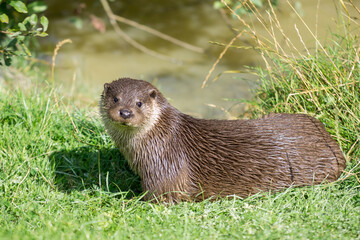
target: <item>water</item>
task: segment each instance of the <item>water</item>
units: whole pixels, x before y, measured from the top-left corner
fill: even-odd
[[[184,112],[198,117],[226,119],[239,115],[244,109],[245,105],[233,99],[247,99],[251,97],[250,88],[256,79],[255,75],[244,73],[223,74],[216,82],[211,82],[202,90],[201,85],[223,47],[209,43],[212,41],[226,44],[235,36],[218,11],[212,8],[212,1],[179,1],[153,1],[151,5],[146,0],[134,1],[118,1],[110,2],[114,13],[150,27],[181,40],[205,49],[206,53],[202,54],[188,50],[168,42],[138,29],[123,24],[119,25],[128,35],[148,48],[176,59],[175,61],[165,61],[146,54],[132,47],[119,36],[110,25],[99,1],[85,1],[81,3],[74,1],[65,1],[51,1],[47,14],[50,19],[49,37],[41,43],[43,52],[51,56],[56,43],[67,38],[71,39],[73,43],[64,45],[60,50],[56,61],[55,77],[57,85],[61,87],[67,96],[72,96],[76,101],[96,105],[103,88],[103,84],[121,77],[130,77],[144,80],[154,83],[163,93],[175,107]],[[297,10],[304,18],[308,26],[319,39],[324,42],[330,37],[331,31],[336,31],[337,11],[340,6],[331,1],[321,1],[319,6],[317,1],[310,0],[296,1]],[[304,43],[310,49],[314,48],[314,38],[298,17],[285,2],[277,6],[277,16],[286,34],[300,50],[304,52]],[[216,68],[211,79],[218,74],[227,70],[246,70],[246,66],[261,66],[262,62],[258,53],[254,50],[230,49]],[[91,23],[91,13],[105,20],[106,30],[103,34],[94,29]],[[249,36],[245,36],[236,42],[237,45],[247,45],[253,41]],[[260,34],[266,35],[264,28],[254,21],[254,26]],[[241,28],[239,21],[230,19],[235,28]],[[300,33],[301,39],[296,30],[295,25]],[[247,17],[248,22],[252,21],[251,17]]]

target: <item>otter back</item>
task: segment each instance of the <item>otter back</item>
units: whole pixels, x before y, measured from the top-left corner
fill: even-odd
[[[125,78],[105,85],[100,104],[100,111],[105,126],[115,143],[128,161],[131,167],[141,177],[143,190],[147,192],[146,199],[155,199],[168,202],[177,202],[183,200],[200,200],[212,197],[235,195],[245,197],[260,191],[278,190],[292,186],[302,186],[334,181],[338,178],[345,167],[345,160],[341,151],[337,144],[319,121],[307,115],[299,114],[273,114],[264,118],[253,120],[210,120],[198,119],[182,113],[170,105],[158,90],[147,82]]]

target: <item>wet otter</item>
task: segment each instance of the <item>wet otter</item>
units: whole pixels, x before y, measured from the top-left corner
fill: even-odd
[[[340,149],[335,141],[325,129],[321,122],[312,117],[302,114],[273,114],[261,119],[251,120],[210,120],[198,119],[182,113],[170,105],[160,92],[148,82],[125,78],[105,84],[100,103],[100,111],[105,127],[117,146],[128,161],[131,167],[141,178],[143,190],[147,192],[146,199],[154,199],[171,203],[186,200],[200,200],[212,197],[235,195],[243,197],[262,191],[277,190],[291,186],[302,186],[334,181],[338,178],[345,167],[345,160]]]

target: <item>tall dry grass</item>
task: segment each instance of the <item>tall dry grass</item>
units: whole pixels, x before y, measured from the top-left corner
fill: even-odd
[[[346,178],[354,176],[353,180],[359,183],[360,166],[360,60],[359,55],[360,49],[358,33],[350,28],[349,21],[355,29],[359,27],[359,21],[350,14],[350,8],[359,16],[360,11],[352,1],[347,2],[340,1],[338,16],[342,31],[332,34],[331,44],[322,44],[317,35],[317,20],[314,32],[288,0],[287,4],[302,24],[302,29],[306,29],[307,33],[301,33],[298,26],[294,25],[297,35],[297,39],[291,39],[286,33],[277,16],[276,12],[270,3],[267,11],[260,12],[250,1],[243,1],[244,6],[250,11],[252,20],[264,29],[265,33],[259,34],[254,25],[245,20],[243,16],[237,14],[226,2],[222,1],[230,12],[243,24],[244,30],[227,45],[205,80],[204,85],[208,81],[212,71],[225,53],[229,47],[246,48],[241,46],[234,46],[234,39],[246,34],[252,38],[255,44],[253,48],[261,55],[265,67],[253,69],[260,78],[254,91],[254,98],[248,102],[249,106],[246,116],[252,118],[261,116],[271,112],[304,113],[311,115],[323,122],[328,130],[337,141],[346,156],[348,163]],[[308,47],[303,38],[303,34],[310,34],[313,39],[313,48]],[[313,4],[319,9],[319,1]],[[301,42],[300,46],[293,42]]]

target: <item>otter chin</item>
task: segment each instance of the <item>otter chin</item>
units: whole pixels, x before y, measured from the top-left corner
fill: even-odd
[[[183,201],[199,201],[210,198],[215,199],[232,195],[244,197],[260,192],[272,190],[276,191],[293,186],[305,186],[335,181],[341,174],[345,167],[345,159],[339,147],[320,121],[306,114],[272,114],[260,119],[250,120],[208,120],[195,118],[181,112],[169,104],[160,91],[148,82],[127,78],[123,78],[105,84],[100,103],[100,112],[105,128],[131,167],[140,177],[143,190],[146,194],[144,199],[172,203]]]

